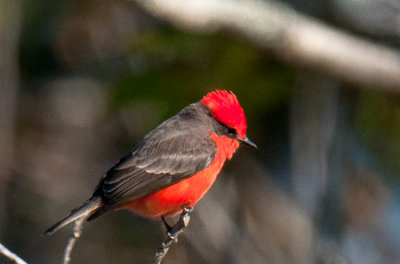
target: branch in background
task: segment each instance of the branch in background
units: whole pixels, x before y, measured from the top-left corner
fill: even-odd
[[[173,243],[175,243],[178,241],[178,237],[184,230],[188,225],[190,221],[190,217],[189,213],[191,212],[192,208],[188,208],[184,207],[179,219],[177,223],[167,231],[167,239],[162,243],[160,248],[157,250],[154,258],[152,264],[161,264],[164,258],[168,252]]]
[[[279,57],[289,63],[315,69],[354,84],[373,87],[391,91],[400,92],[400,53],[392,49],[355,36],[321,23],[315,19],[297,13],[288,6],[271,0],[265,1],[249,0],[245,1],[229,0],[193,0],[189,1],[183,0],[135,0],[151,13],[174,24],[179,27],[193,31],[206,32],[211,32],[221,29],[228,29],[244,37],[259,47],[271,50]]]
[[[71,236],[68,241],[67,245],[65,249],[64,254],[63,264],[69,264],[71,259],[71,254],[74,247],[76,243],[78,238],[80,238],[81,235],[83,230],[83,225],[89,216],[89,214],[87,214],[82,217],[76,220],[74,224],[74,227],[73,232]]]
[[[13,263],[20,264],[27,264],[27,262],[26,262],[19,257],[15,254],[7,249],[5,246],[0,243],[0,254],[7,258],[9,260],[13,262]]]

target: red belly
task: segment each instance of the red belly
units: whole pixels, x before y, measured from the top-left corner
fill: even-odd
[[[135,213],[145,217],[154,218],[165,216],[174,215],[181,212],[183,206],[192,207],[198,202],[211,187],[220,171],[226,159],[230,159],[240,144],[236,140],[225,137],[220,137],[211,133],[211,137],[216,144],[218,149],[213,162],[205,170],[201,171],[194,175],[173,185],[151,194],[135,200],[128,203],[121,208],[130,210]]]

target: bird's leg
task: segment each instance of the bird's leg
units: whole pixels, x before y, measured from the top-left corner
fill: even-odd
[[[188,207],[184,206],[182,209],[182,212],[177,223],[171,227],[165,220],[164,217],[161,218],[167,228],[167,239],[162,243],[160,248],[157,251],[154,258],[152,263],[155,264],[160,264],[170,248],[174,242],[177,243],[179,234],[183,233],[184,230],[188,225],[190,221],[190,217],[189,213],[192,211],[192,207]]]
[[[172,227],[169,225],[164,216],[162,216],[161,219],[163,223],[167,230],[167,232],[171,232],[172,231]]]

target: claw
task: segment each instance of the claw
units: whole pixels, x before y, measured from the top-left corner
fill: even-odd
[[[193,209],[193,207],[189,207],[183,206],[182,208],[184,213],[190,213]]]
[[[169,239],[177,241],[177,238],[174,236],[173,236],[168,230],[167,235]]]

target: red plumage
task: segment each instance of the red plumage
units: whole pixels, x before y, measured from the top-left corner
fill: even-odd
[[[215,92],[211,92],[204,96],[201,102],[209,108],[214,118],[225,125],[232,128],[236,129],[238,135],[243,138],[246,134],[247,126],[245,117],[244,112],[237,99],[235,95],[231,91],[230,93],[224,90],[216,90]]]
[[[222,167],[226,159],[230,159],[240,144],[236,140],[224,137],[220,137],[215,134],[211,134],[211,137],[217,146],[217,153],[212,163],[205,169],[188,178],[154,193],[138,199],[124,205],[121,209],[129,209],[133,212],[142,216],[152,218],[156,218],[165,216],[174,215],[181,212],[183,206],[189,207],[193,207],[203,196],[207,192],[214,182]]]
[[[239,141],[255,146],[246,136],[247,126],[243,110],[233,92],[219,90],[209,93],[196,103],[189,105],[176,115],[162,123],[150,132],[132,148],[130,152],[115,165],[102,177],[91,198],[60,221],[47,230],[45,234],[50,234],[84,215],[90,214],[89,221],[113,209],[128,209],[135,213],[145,217],[154,218],[163,217],[180,213],[183,207],[192,207],[200,200],[213,184],[226,159],[230,159],[239,146]]]

